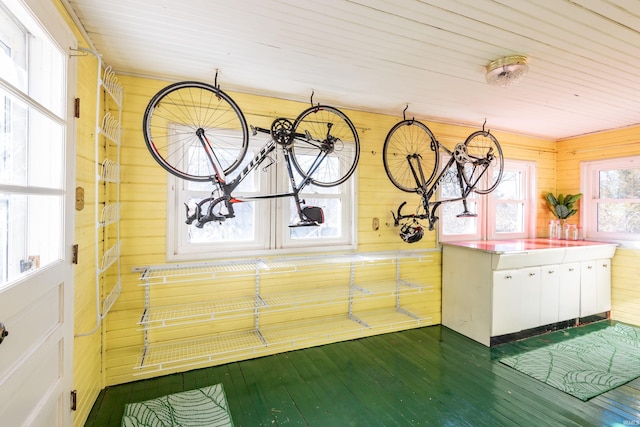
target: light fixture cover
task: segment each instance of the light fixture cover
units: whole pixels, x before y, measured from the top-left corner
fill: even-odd
[[[504,87],[509,86],[519,81],[527,72],[529,68],[527,64],[527,60],[526,56],[518,55],[514,55],[497,59],[489,63],[486,67],[487,72],[485,76],[486,80],[490,85]]]

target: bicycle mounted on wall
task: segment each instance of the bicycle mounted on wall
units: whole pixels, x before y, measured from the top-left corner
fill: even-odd
[[[383,150],[383,161],[386,174],[394,185],[402,191],[420,194],[421,204],[413,214],[403,214],[402,210],[407,202],[401,203],[396,213],[392,212],[395,227],[402,225],[400,236],[408,243],[417,242],[422,238],[424,231],[418,220],[428,220],[428,229],[432,231],[437,220],[436,211],[441,204],[462,201],[463,211],[457,217],[474,217],[478,215],[468,210],[467,199],[471,193],[487,194],[493,191],[500,182],[504,167],[503,153],[497,139],[487,130],[483,129],[470,134],[463,143],[458,143],[452,151],[438,142],[428,127],[415,119],[406,119],[403,112],[403,120],[391,128],[385,140]],[[457,183],[459,188],[459,196],[440,200],[433,200],[438,188],[444,182]],[[447,163],[440,169],[441,152],[449,156]],[[491,167],[492,175],[483,180]]]
[[[286,197],[294,197],[299,221],[289,226],[315,226],[324,223],[324,213],[320,207],[304,206],[306,201],[300,198],[300,192],[309,185],[332,187],[344,183],[355,171],[359,159],[360,145],[356,128],[345,114],[332,106],[313,104],[313,93],[310,107],[304,110],[293,122],[285,118],[276,118],[269,129],[251,126],[254,136],[259,132],[268,133],[271,138],[258,153],[233,180],[228,181],[227,176],[244,162],[249,143],[249,131],[244,115],[233,99],[217,86],[217,75],[214,85],[192,81],[178,82],[161,89],[149,102],[143,117],[143,132],[146,145],[152,156],[166,171],[181,179],[200,182],[210,181],[214,186],[211,196],[199,201],[192,210],[185,204],[188,224],[194,223],[199,228],[212,221],[221,222],[234,217],[234,203]],[[278,147],[282,150],[289,179],[291,192],[242,197],[231,194],[249,174],[266,160],[270,161],[264,168],[276,163],[270,156]],[[296,182],[294,170],[301,178]]]

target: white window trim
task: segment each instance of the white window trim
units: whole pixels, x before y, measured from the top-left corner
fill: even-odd
[[[486,200],[488,205],[487,214],[487,226],[486,235],[488,240],[499,239],[507,239],[535,237],[536,223],[536,184],[537,180],[536,167],[536,163],[531,161],[511,160],[505,159],[504,170],[520,170],[523,174],[524,198],[516,201],[524,203],[524,213],[525,217],[524,228],[523,232],[511,233],[500,233],[496,232],[495,206],[498,202],[490,192]]]
[[[222,243],[191,244],[187,242],[184,202],[187,198],[187,192],[183,189],[186,182],[168,173],[167,192],[167,223],[166,260],[172,262],[229,258],[237,258],[249,256],[282,256],[292,254],[308,254],[321,252],[350,251],[357,249],[357,224],[358,212],[357,208],[358,180],[357,171],[343,184],[343,188],[352,189],[344,192],[342,215],[342,224],[347,226],[341,238],[333,239],[311,240],[301,239],[291,240],[286,231],[289,227],[288,207],[292,197],[274,198],[248,202],[269,214],[256,214],[259,225],[268,235],[263,240],[249,242],[245,244],[236,242],[229,247]],[[277,163],[268,167],[276,173],[263,174],[262,169],[268,164],[268,160],[250,174],[261,174],[259,194],[268,194],[267,188],[275,188],[279,192],[290,192],[289,177],[284,166],[285,162],[280,152],[277,153]],[[310,198],[326,198],[326,195],[317,195],[310,192],[308,187],[300,193],[301,199]],[[265,140],[258,140],[254,137],[250,143],[255,148],[260,149],[264,144]],[[235,190],[234,195],[250,195],[246,192]],[[227,221],[240,221],[236,217]],[[245,179],[255,179],[252,175]]]
[[[619,243],[621,246],[629,248],[640,249],[640,237],[636,235],[632,235],[625,233],[597,232],[597,218],[596,207],[598,202],[599,180],[598,174],[602,170],[620,169],[632,167],[636,167],[640,165],[640,156],[629,156],[624,157],[590,161],[584,161],[580,163],[580,172],[581,192],[583,196],[579,202],[580,220],[584,239]],[[629,199],[628,200],[636,201],[639,199]],[[619,199],[620,203],[626,199]]]
[[[514,160],[504,159],[504,170],[520,170],[526,173],[523,174],[525,192],[523,201],[525,202],[525,220],[523,232],[515,233],[500,233],[496,232],[495,223],[495,210],[496,200],[492,197],[492,193],[484,195],[472,193],[468,199],[468,203],[477,203],[477,210],[478,216],[476,219],[477,227],[474,233],[451,235],[444,235],[443,232],[444,225],[442,215],[438,221],[438,240],[442,242],[448,242],[472,240],[484,240],[505,239],[524,238],[535,237],[536,223],[536,186],[537,180],[536,167],[536,163],[532,161]],[[442,209],[443,204],[438,209]]]

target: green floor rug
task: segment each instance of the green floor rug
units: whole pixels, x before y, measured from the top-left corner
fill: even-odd
[[[503,358],[500,362],[584,401],[628,382],[640,376],[640,328],[618,323],[612,326],[542,348],[533,350],[514,356]]]
[[[164,396],[159,398],[126,405],[121,425],[125,427],[220,427],[233,426],[222,383],[216,385]]]

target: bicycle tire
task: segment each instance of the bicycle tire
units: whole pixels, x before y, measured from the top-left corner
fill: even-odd
[[[438,148],[438,143],[429,128],[421,122],[412,119],[401,121],[392,127],[386,137],[383,147],[383,161],[385,172],[392,183],[399,189],[406,192],[418,192],[426,187],[433,179],[437,172],[440,159],[440,154]],[[409,156],[419,159],[420,170],[424,176],[419,178],[424,180],[424,182],[417,181],[408,164]]]
[[[310,183],[322,187],[331,187],[339,185],[349,179],[356,169],[360,154],[360,143],[356,128],[346,115],[336,108],[323,105],[318,105],[306,109],[294,120],[293,129],[294,134],[306,135],[305,138],[295,137],[291,146],[292,162],[298,173],[304,178],[309,178]],[[324,159],[314,171],[310,171],[313,162],[329,147],[329,151]]]
[[[218,179],[210,156],[216,156],[225,174],[229,173],[239,166],[247,151],[249,140],[248,126],[241,110],[231,97],[215,86],[206,83],[191,81],[185,81],[172,84],[162,89],[150,100],[143,117],[143,132],[146,145],[153,158],[168,172],[182,179],[193,181],[209,181]],[[196,134],[197,129],[203,129],[208,142],[206,149]]]
[[[467,149],[467,154],[474,159],[490,159],[489,163],[478,166],[473,166],[469,163],[465,164],[463,168],[463,172],[465,176],[465,181],[467,185],[473,188],[473,191],[479,194],[487,194],[493,191],[500,183],[504,168],[504,157],[499,142],[490,132],[481,130],[475,132],[468,136],[464,143]],[[483,186],[482,177],[490,166],[492,174]]]

